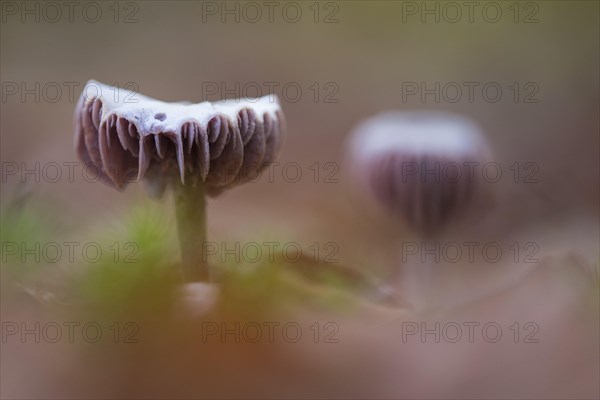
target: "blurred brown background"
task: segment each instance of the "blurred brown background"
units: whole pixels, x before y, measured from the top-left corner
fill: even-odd
[[[471,117],[482,126],[505,176],[496,186],[496,198],[485,218],[460,230],[447,233],[456,240],[536,241],[540,257],[575,253],[584,265],[598,264],[600,58],[599,2],[590,1],[477,2],[470,22],[467,8],[458,3],[463,16],[451,23],[456,11],[442,2],[360,1],[334,2],[279,2],[269,22],[268,6],[258,1],[262,16],[254,23],[255,11],[241,2],[138,1],[116,5],[109,2],[97,2],[102,14],[94,24],[83,17],[84,1],[75,9],[72,23],[64,5],[58,22],[49,22],[56,15],[41,2],[3,2],[0,32],[2,97],[0,123],[3,207],[25,185],[76,234],[106,219],[126,214],[132,205],[149,201],[141,185],[132,184],[122,193],[82,178],[81,168],[75,168],[75,182],[68,182],[66,162],[74,162],[72,113],[82,87],[90,78],[119,87],[134,83],[141,93],[166,101],[196,101],[255,95],[256,82],[265,96],[273,84],[287,118],[288,134],[279,162],[300,167],[303,176],[296,182],[280,168],[273,169],[274,176],[234,189],[209,202],[209,233],[211,240],[247,240],[278,237],[308,245],[315,241],[339,243],[342,263],[386,273],[397,263],[395,246],[407,231],[397,224],[378,220],[353,199],[353,180],[344,170],[344,139],[359,120],[385,110],[435,109],[452,111]],[[537,315],[550,333],[540,350],[517,358],[532,375],[530,385],[513,376],[487,385],[482,375],[475,385],[467,376],[477,373],[482,349],[473,348],[464,362],[462,380],[439,381],[429,395],[499,393],[514,383],[516,394],[595,397],[598,367],[597,336],[588,328],[596,323],[572,314],[568,305],[574,290],[554,292],[537,281],[514,297],[505,293],[492,308],[483,303],[463,311],[466,317],[500,314],[521,308],[524,316]],[[454,82],[463,88],[462,98],[455,103],[441,92],[439,103],[432,96],[408,95],[403,89],[414,83],[434,88],[437,81],[442,86]],[[23,169],[54,162],[62,165],[62,180],[22,178]],[[407,375],[407,391],[392,391],[396,376],[388,370],[381,387],[361,394],[416,395],[420,386]],[[538,164],[537,183],[514,183],[511,165]],[[447,367],[433,372],[440,378],[454,368],[455,353],[430,350],[428,361]],[[475,287],[471,276],[453,281],[447,291],[466,296]],[[566,344],[572,353],[555,356],[564,363],[547,363],[540,355]],[[502,89],[502,97],[496,102],[488,101],[481,91],[486,82]],[[504,363],[480,371],[503,374],[512,369],[513,358],[504,358]],[[39,24],[32,15],[21,16],[23,4],[39,12]],[[465,82],[476,82],[473,101],[469,101]],[[16,371],[12,394],[25,387]],[[558,293],[552,303],[537,295]],[[438,8],[440,21],[424,11]],[[495,358],[492,348],[482,345],[489,359]],[[568,384],[556,381],[568,369]],[[22,85],[38,93],[23,96]],[[87,10],[87,19],[95,19],[95,8]],[[69,99],[68,85],[74,85],[74,99]],[[386,348],[371,353],[385,358]],[[17,163],[17,175],[6,170]],[[56,84],[63,90],[56,101]],[[559,316],[542,313],[555,309]],[[295,101],[298,86],[303,92]],[[205,90],[220,87],[217,93]]]

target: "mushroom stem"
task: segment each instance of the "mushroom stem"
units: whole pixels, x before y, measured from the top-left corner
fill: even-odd
[[[209,271],[207,258],[205,253],[206,245],[206,206],[205,185],[200,182],[184,184],[176,183],[174,188],[177,224],[182,256],[182,267],[184,279],[189,282],[198,281],[209,281]]]
[[[402,291],[408,302],[413,304],[416,309],[421,311],[425,309],[431,304],[432,300],[434,286],[433,281],[437,272],[436,263],[427,261],[429,262],[413,263],[403,264],[400,275]]]

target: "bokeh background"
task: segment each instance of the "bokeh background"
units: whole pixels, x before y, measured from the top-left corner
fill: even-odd
[[[335,242],[341,264],[372,275],[392,285],[402,239],[415,240],[406,226],[371,213],[359,200],[360,189],[344,166],[345,139],[360,120],[386,110],[446,110],[470,117],[481,126],[505,175],[493,188],[495,195],[483,216],[467,225],[445,231],[440,240],[537,243],[539,263],[528,265],[510,260],[496,264],[462,263],[440,268],[433,311],[423,316],[400,306],[373,305],[368,295],[354,311],[293,308],[285,318],[336,320],[342,336],[338,346],[224,346],[185,349],[195,325],[169,323],[168,334],[156,320],[140,345],[107,350],[103,355],[77,346],[2,342],[2,396],[7,398],[151,396],[155,398],[285,396],[295,397],[550,398],[596,398],[600,395],[598,331],[599,189],[599,3],[590,1],[477,2],[470,22],[466,6],[459,6],[463,15],[454,23],[454,11],[444,2],[345,1],[337,2],[278,2],[270,22],[267,4],[256,2],[262,14],[255,23],[255,9],[243,2],[141,1],[119,3],[97,2],[86,16],[93,20],[97,7],[102,14],[95,23],[85,19],[81,1],[70,22],[65,5],[59,18],[41,2],[3,2],[0,42],[2,94],[0,122],[3,221],[23,207],[37,209],[30,228],[56,240],[83,240],[127,219],[136,207],[147,207],[172,224],[170,196],[159,202],[148,199],[142,184],[132,184],[122,193],[85,179],[77,166],[71,183],[64,162],[74,162],[72,113],[81,90],[89,79],[129,88],[165,101],[196,101],[269,94],[273,84],[287,118],[288,135],[279,159],[283,167],[295,162],[294,169],[273,168],[273,173],[208,201],[209,239],[222,243],[274,240],[310,244]],[[540,327],[540,343],[408,344],[399,341],[401,327],[383,321],[448,320],[502,321],[504,328],[516,321],[535,321]],[[15,260],[3,264],[2,322],[59,318],[61,311],[38,306],[39,290],[61,297],[55,281],[63,282],[74,266],[53,265],[34,268],[20,264],[17,276],[5,272]],[[406,94],[407,84],[457,84],[465,90],[456,103],[440,92],[440,99]],[[22,173],[27,169],[54,163],[61,164],[63,177],[56,182]],[[536,183],[514,182],[509,166],[536,163]],[[480,89],[489,82],[502,89],[502,97],[494,103]],[[464,82],[479,83],[470,102]],[[40,15],[20,15],[23,7],[39,10]],[[3,237],[16,225],[3,224]],[[439,10],[439,22],[425,9]],[[296,182],[293,176],[297,165],[303,174]],[[167,262],[177,263],[177,248]],[[21,292],[38,294],[33,301]],[[68,85],[73,85],[74,99],[69,96]],[[23,87],[38,93],[23,95]]]

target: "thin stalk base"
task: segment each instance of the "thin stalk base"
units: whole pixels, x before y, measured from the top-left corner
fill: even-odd
[[[208,261],[205,253],[206,243],[206,202],[205,189],[203,184],[199,182],[195,184],[187,181],[185,186],[177,182],[174,186],[174,195],[178,233],[181,247],[183,274],[184,279],[189,282],[198,281],[209,281],[209,274]]]

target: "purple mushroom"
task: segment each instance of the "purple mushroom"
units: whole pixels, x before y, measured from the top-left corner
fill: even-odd
[[[351,168],[368,194],[390,215],[400,218],[421,234],[430,236],[438,232],[448,224],[465,213],[483,191],[482,175],[474,172],[492,158],[489,148],[479,128],[470,120],[453,114],[438,112],[387,112],[366,120],[357,126],[351,136],[348,149]]]
[[[466,118],[447,113],[424,112],[387,112],[371,118],[358,125],[349,139],[348,152],[349,166],[358,182],[357,186],[389,217],[400,219],[428,242],[446,227],[485,203],[489,187],[483,180],[481,172],[482,165],[491,160],[491,154],[485,138],[477,126]],[[407,262],[403,261],[401,267],[393,274],[400,273],[401,296],[414,304],[427,302],[436,273],[434,263],[417,263],[413,261]]]
[[[131,91],[112,87],[93,81],[88,81],[77,104],[74,117],[75,129],[75,147],[80,160],[87,165],[96,169],[104,183],[119,190],[123,189],[129,182],[143,180],[152,195],[160,197],[168,186],[172,187],[175,194],[178,231],[181,245],[185,279],[191,281],[208,279],[208,269],[205,256],[206,224],[205,195],[215,197],[225,190],[253,179],[260,170],[275,160],[281,146],[285,131],[285,120],[278,99],[267,96],[257,99],[244,99],[196,103],[166,103]]]

